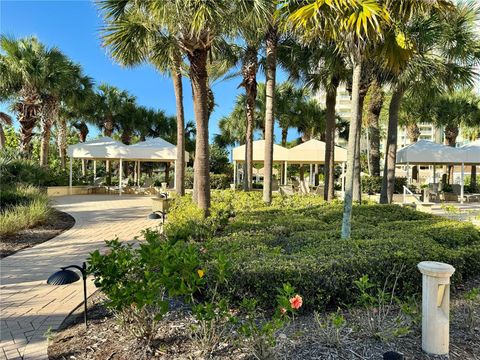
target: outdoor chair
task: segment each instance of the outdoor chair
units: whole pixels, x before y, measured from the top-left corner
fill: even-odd
[[[300,181],[299,185],[300,193],[305,195],[310,193],[311,192],[310,187],[308,183],[308,180],[302,180],[304,181]]]
[[[279,192],[283,198],[284,197],[291,196],[295,194],[296,193],[294,189],[291,185],[284,185],[279,187]]]
[[[87,187],[87,192],[90,194],[94,192],[96,191],[94,190],[101,188],[102,183],[104,182],[104,178],[100,177],[98,177],[94,179],[93,184]]]
[[[152,186],[154,181],[152,178],[146,178],[143,184],[140,186],[136,188],[136,193],[139,194],[149,194],[152,192],[153,188]]]
[[[468,191],[464,191],[464,201],[468,203],[472,202],[476,202],[480,201],[480,194],[474,193],[469,193]],[[461,185],[457,184],[453,184],[452,187],[452,192],[459,197],[461,196]]]

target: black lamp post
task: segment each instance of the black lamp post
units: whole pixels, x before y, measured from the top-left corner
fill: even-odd
[[[83,262],[82,267],[75,265],[65,266],[67,267],[61,267],[61,270],[56,272],[49,277],[46,284],[55,285],[65,285],[73,283],[79,280],[80,276],[75,272],[68,269],[74,268],[80,271],[82,275],[83,282],[84,304],[84,324],[87,329],[87,299],[86,278],[87,280],[86,264],[87,263]]]

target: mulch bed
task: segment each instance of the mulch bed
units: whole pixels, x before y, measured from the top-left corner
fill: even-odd
[[[76,223],[74,219],[70,214],[53,209],[52,213],[47,222],[38,225],[33,228],[23,230],[12,235],[2,236],[0,244],[0,258],[6,257],[15,253],[20,250],[31,247],[49,240],[69,229]]]
[[[81,307],[66,320],[59,331],[53,337],[48,350],[49,360],[86,359],[103,360],[164,359],[219,359],[226,360],[255,359],[250,354],[238,348],[226,345],[211,357],[205,357],[201,352],[198,344],[188,335],[192,319],[181,307],[176,307],[163,322],[151,347],[142,346],[122,328],[117,319],[102,304],[106,297],[99,290],[89,298],[89,330],[84,329]],[[341,341],[337,344],[328,346],[323,333],[319,332],[318,327],[312,314],[298,317],[294,322],[277,335],[278,343],[272,359],[306,360],[311,359],[382,359],[385,352],[396,351],[403,354],[406,359],[445,359],[449,357],[435,357],[424,354],[421,350],[421,324],[412,325],[409,332],[400,336],[394,336],[387,339],[381,339],[368,333],[363,326],[366,313],[361,309],[351,309],[344,313],[348,324],[340,333]],[[465,290],[480,286],[480,277],[472,281],[461,290],[457,290],[452,295],[450,337],[450,359],[467,360],[480,358],[480,310],[478,303],[474,309],[475,328],[466,327],[465,314],[466,304],[462,296]],[[385,322],[394,322],[392,318]]]

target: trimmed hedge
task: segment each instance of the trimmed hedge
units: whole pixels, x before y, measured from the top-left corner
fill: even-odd
[[[272,206],[263,205],[260,192],[247,193],[223,191],[213,193],[212,217],[202,220],[200,212],[192,213],[194,207],[187,198],[179,202],[170,216],[166,231],[167,236],[198,241],[207,239],[205,247],[213,260],[220,252],[230,260],[232,273],[228,289],[223,289],[225,294],[239,300],[245,297],[255,297],[265,308],[273,305],[277,288],[289,281],[304,297],[306,306],[311,308],[354,303],[359,295],[353,282],[365,274],[381,288],[393,270],[404,269],[397,284],[397,295],[405,296],[420,292],[421,277],[416,267],[419,261],[432,260],[451,263],[456,269],[452,282],[457,283],[472,275],[480,273],[480,232],[472,224],[453,221],[393,205],[358,205],[353,208],[352,239],[341,240],[342,203],[324,203],[319,197],[309,196],[284,198],[275,197]]]
[[[367,193],[372,193],[377,194],[381,192],[382,182],[383,177],[379,176],[366,176],[361,178],[362,184],[362,192]],[[403,193],[403,186],[407,186],[407,179],[404,177],[395,177],[394,192],[397,193]]]

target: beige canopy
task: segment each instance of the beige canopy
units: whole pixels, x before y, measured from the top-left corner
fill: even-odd
[[[325,155],[326,143],[315,139],[311,139],[288,150],[288,163],[293,164],[325,164]],[[338,146],[335,146],[335,152],[334,156],[336,164],[337,163],[347,162],[347,150]]]
[[[253,142],[253,162],[257,162],[264,163],[265,145],[265,140],[257,140]],[[273,162],[283,162],[288,161],[288,152],[289,150],[279,145],[273,144]],[[234,162],[245,162],[245,145],[241,145],[241,146],[234,148],[232,152]]]

